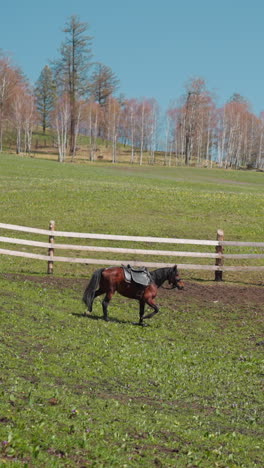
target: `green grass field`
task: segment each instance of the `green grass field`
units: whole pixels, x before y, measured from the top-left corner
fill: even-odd
[[[110,323],[103,322],[100,300],[96,300],[93,317],[86,317],[81,299],[84,288],[95,266],[87,266],[56,263],[53,277],[47,277],[45,262],[5,256],[1,256],[0,289],[0,363],[0,466],[17,467],[198,467],[245,468],[264,466],[263,425],[263,382],[264,368],[263,351],[264,276],[254,273],[224,274],[225,282],[217,285],[212,282],[212,273],[181,271],[187,285],[184,291],[161,291],[157,299],[162,311],[144,328],[133,325],[138,319],[138,304],[119,296],[114,298],[109,308]],[[192,168],[138,167],[100,163],[94,164],[65,164],[6,155],[0,155],[0,177],[1,189],[0,222],[44,228],[54,219],[58,230],[150,236],[215,239],[217,228],[224,229],[226,240],[263,241],[264,223],[264,173],[214,170]],[[2,235],[43,240],[47,238],[0,230]]]

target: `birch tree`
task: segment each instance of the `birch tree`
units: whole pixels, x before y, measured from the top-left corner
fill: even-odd
[[[132,164],[135,163],[136,153],[136,125],[138,112],[139,102],[135,99],[130,99],[125,101],[121,111],[122,113],[120,121],[120,128],[122,132],[121,136],[125,143],[129,144],[130,148],[130,161]]]
[[[58,155],[58,160],[60,163],[64,162],[66,157],[67,151],[67,141],[70,122],[71,116],[71,109],[70,104],[69,97],[66,93],[58,99],[56,103],[55,108],[53,115],[53,118],[56,130],[57,135]]]
[[[260,115],[259,122],[259,131],[260,135],[259,138],[259,142],[258,155],[256,165],[257,169],[264,169],[264,113],[263,111]]]
[[[24,99],[23,94],[21,89],[17,89],[12,105],[12,120],[16,133],[16,153],[20,155],[22,148],[22,141],[23,119],[23,101]]]
[[[107,120],[108,128],[108,137],[111,142],[112,146],[112,161],[113,163],[117,162],[117,144],[119,136],[119,125],[121,113],[121,110],[119,102],[115,99],[113,98],[109,98],[107,102],[106,109]]]
[[[32,152],[31,151],[32,139],[32,135],[33,129],[36,123],[36,104],[35,99],[33,93],[28,93],[24,95],[23,108],[23,119],[24,141],[24,151],[28,153]]]
[[[210,162],[212,158],[213,143],[215,138],[215,131],[214,127],[216,120],[216,109],[213,97],[207,89],[203,80],[198,78],[190,81],[186,87],[187,92],[181,99],[179,106],[170,108],[167,112],[168,123],[167,124],[168,146],[167,150],[171,154],[173,146],[175,152],[184,157],[184,162],[187,166],[192,163],[199,165]],[[169,133],[171,134],[169,141]]]
[[[7,57],[0,58],[0,150],[2,153],[3,145],[3,139],[4,129],[8,122],[12,120],[12,116],[14,116],[14,100],[17,96],[18,91],[19,87],[25,85],[26,81],[20,70],[12,65],[10,61]]]
[[[97,142],[98,134],[101,118],[101,110],[99,104],[93,101],[93,99],[89,99],[89,101],[86,101],[84,108],[84,113],[83,126],[86,130],[89,138],[88,148],[90,161],[94,161],[97,149]]]
[[[36,114],[35,101],[32,92],[25,84],[21,84],[16,87],[12,101],[11,111],[10,116],[10,121],[15,130],[16,134],[16,153],[19,155],[22,151],[23,140],[24,142],[24,152],[31,152],[32,131],[34,126],[36,122]]]

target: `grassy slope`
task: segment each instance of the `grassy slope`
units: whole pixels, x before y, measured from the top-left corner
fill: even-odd
[[[50,220],[54,218],[58,230],[82,232],[98,232],[118,234],[209,239],[214,239],[218,228],[224,229],[226,240],[262,241],[264,226],[264,186],[262,173],[198,169],[145,167],[144,168],[110,164],[74,165],[60,165],[54,162],[40,161],[32,159],[1,156],[1,166],[2,204],[0,210],[2,222],[47,228]],[[30,261],[30,265],[34,264],[34,271],[43,271],[43,263]],[[68,271],[66,265],[56,266],[58,272]],[[178,259],[178,263],[186,263],[188,259]],[[14,264],[14,259],[9,259],[10,267]],[[24,259],[20,264],[29,266]],[[201,246],[191,249],[201,250]],[[186,248],[179,246],[178,250]]]
[[[178,306],[176,292],[165,295],[162,300],[162,313],[151,321],[151,327],[142,329],[132,324],[137,318],[137,304],[117,296],[109,314],[116,320],[106,324],[98,318],[101,314],[100,302],[95,305],[95,320],[84,317],[80,301],[84,280],[78,279],[87,274],[83,267],[75,266],[71,272],[66,265],[56,265],[54,281],[46,282],[42,263],[3,257],[0,277],[1,355],[0,396],[0,459],[3,466],[99,466],[229,467],[251,467],[263,465],[263,430],[261,412],[264,403],[261,382],[263,375],[262,348],[255,345],[263,329],[263,307],[252,302],[246,305],[190,302],[186,290],[186,300]],[[1,222],[46,227],[53,217],[59,229],[143,235],[214,238],[217,227],[223,227],[229,238],[263,240],[263,174],[216,171],[157,168],[130,168],[124,166],[98,165],[85,166],[65,165],[6,156],[1,158],[0,178],[2,187]],[[73,280],[61,287],[56,282],[56,275],[66,279],[70,274]]]

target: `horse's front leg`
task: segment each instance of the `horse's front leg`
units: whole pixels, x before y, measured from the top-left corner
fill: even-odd
[[[153,312],[152,312],[147,315],[142,317],[142,319],[148,319],[152,317],[159,312],[159,309],[157,305],[155,304],[153,300],[147,300],[146,302],[153,310]]]
[[[103,314],[105,321],[109,321],[108,314],[108,306],[114,294],[115,293],[111,291],[106,294],[102,303],[103,313]]]

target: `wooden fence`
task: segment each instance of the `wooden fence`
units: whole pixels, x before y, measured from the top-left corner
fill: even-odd
[[[200,270],[210,270],[215,272],[215,280],[222,280],[222,273],[225,271],[259,271],[264,272],[264,266],[228,266],[224,265],[224,259],[264,259],[264,254],[260,253],[224,254],[224,246],[248,247],[264,249],[264,242],[250,242],[224,241],[224,234],[222,230],[218,230],[216,240],[203,240],[130,236],[87,233],[82,233],[58,231],[55,230],[55,221],[50,221],[49,230],[0,223],[0,229],[17,231],[48,236],[48,242],[42,242],[24,239],[9,237],[0,237],[0,242],[19,245],[49,249],[47,255],[22,251],[4,249],[0,249],[0,254],[41,260],[48,262],[48,274],[53,273],[54,262],[67,262],[83,264],[110,265],[117,265],[129,263],[132,266],[138,266],[143,264],[147,267],[161,267],[172,266],[177,263],[179,269]],[[87,239],[149,243],[162,244],[169,244],[173,245],[177,244],[207,246],[214,247],[215,252],[198,252],[167,250],[154,250],[136,249],[116,247],[104,247],[88,245],[76,245],[62,244],[54,241],[58,237],[83,239]],[[113,260],[97,258],[79,258],[58,256],[54,254],[55,250],[73,250],[93,252],[102,252],[114,254],[132,254],[134,258],[143,255],[168,257],[174,263],[164,262],[144,262],[137,260]],[[215,259],[215,265],[195,264],[179,264],[174,257],[186,257]]]

